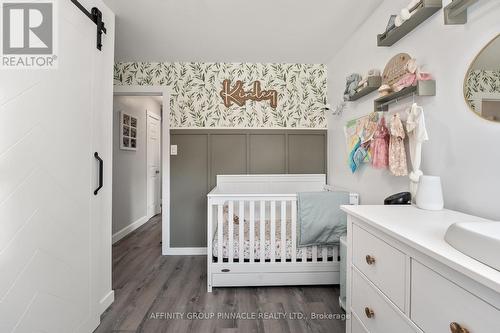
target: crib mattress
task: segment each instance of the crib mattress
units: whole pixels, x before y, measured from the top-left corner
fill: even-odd
[[[265,240],[261,242],[260,235],[260,221],[256,220],[255,223],[254,249],[254,256],[255,260],[260,260],[261,252],[261,246],[264,246],[264,260],[271,259],[272,250],[271,245],[271,222],[268,220],[265,221]],[[291,220],[286,220],[286,240],[282,242],[281,237],[281,221],[276,221],[275,246],[274,253],[276,259],[281,260],[281,252],[283,242],[286,248],[286,259],[292,259]],[[250,259],[250,244],[249,221],[243,221],[244,234],[243,259]],[[229,232],[227,220],[223,224],[223,234],[222,257],[226,259],[229,258],[230,247],[229,246]],[[238,260],[240,251],[239,244],[239,224],[235,223],[233,229],[233,258]],[[323,248],[326,248],[327,257],[331,259],[338,254],[338,246],[317,246],[317,259],[323,258]],[[313,259],[313,248],[310,246],[301,248],[297,247],[296,252],[296,258],[302,258],[305,250],[307,259]],[[218,230],[216,230],[212,244],[212,255],[218,258]]]

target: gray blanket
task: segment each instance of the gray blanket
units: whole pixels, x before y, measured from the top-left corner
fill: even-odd
[[[326,191],[322,192],[303,192],[297,194],[298,200],[298,217],[297,230],[298,246],[302,247],[316,245],[339,245],[339,240],[341,235],[346,233],[347,227],[347,217],[345,212],[341,211],[340,206],[345,204],[349,204],[349,192],[341,191],[335,191],[329,192]]]

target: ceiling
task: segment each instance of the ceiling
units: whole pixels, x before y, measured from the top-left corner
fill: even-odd
[[[330,59],[349,37],[383,0],[191,0],[103,0],[116,13],[116,61],[249,62],[325,63]]]

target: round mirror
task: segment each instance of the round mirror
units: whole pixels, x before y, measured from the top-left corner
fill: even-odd
[[[499,35],[486,45],[476,57],[468,70],[464,83],[464,90],[465,100],[473,112],[485,119],[493,121],[500,122],[500,35]]]

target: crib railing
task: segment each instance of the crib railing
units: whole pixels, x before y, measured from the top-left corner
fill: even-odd
[[[210,258],[212,253],[212,240],[216,232],[217,247],[212,262],[221,263],[277,263],[318,262],[337,261],[338,249],[330,247],[330,255],[327,247],[310,246],[301,248],[302,256],[297,259],[297,199],[295,194],[287,196],[244,196],[210,197],[208,204],[208,248]],[[258,224],[259,232],[260,250],[256,259],[256,228]],[[265,246],[267,240],[270,244],[270,254],[267,260]],[[248,247],[249,253],[246,259],[244,252],[246,239],[248,239]],[[287,257],[287,238],[291,244],[291,253]],[[227,245],[227,255],[223,255],[223,248],[225,241]],[[269,229],[269,240],[266,236],[266,219]],[[276,226],[280,226],[280,234],[276,235]],[[238,236],[235,238],[235,228],[238,228]],[[238,253],[235,253],[235,241],[237,245]],[[277,249],[278,238],[281,246]],[[236,224],[234,216],[238,218]],[[309,260],[308,253],[312,254]],[[277,252],[280,258],[276,257]],[[246,233],[248,237],[244,238]]]

